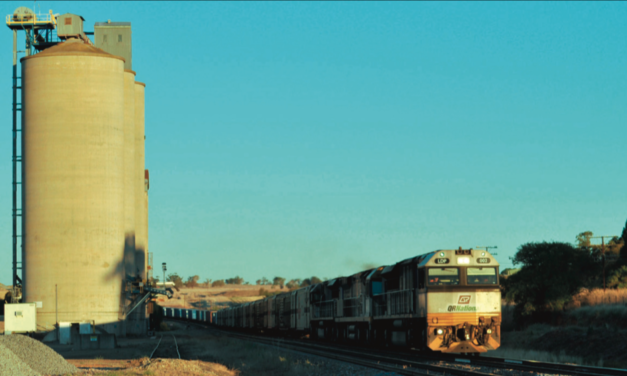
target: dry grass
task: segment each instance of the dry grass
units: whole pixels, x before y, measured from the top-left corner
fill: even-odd
[[[627,289],[608,289],[604,291],[601,289],[594,289],[590,290],[584,289],[581,292],[573,297],[573,301],[566,307],[566,312],[565,316],[569,324],[586,327],[599,326],[627,328]]]
[[[290,291],[286,288],[281,290],[278,286],[267,285],[263,286],[255,285],[225,285],[227,286],[205,288],[207,287],[189,288],[183,288],[179,291],[175,291],[172,299],[167,299],[161,298],[157,300],[159,305],[163,307],[180,308],[185,307],[189,309],[214,309],[220,306],[229,306],[240,303],[258,300],[265,297],[258,294],[261,287],[272,292],[278,291],[285,292]]]
[[[587,306],[622,304],[627,304],[627,289],[606,289],[605,291],[602,289],[595,289],[589,290],[583,288],[581,292],[573,297],[573,301],[568,308],[577,308]]]
[[[83,372],[82,375],[115,376],[138,376],[142,375],[151,376],[202,376],[206,375],[223,376],[239,376],[238,371],[229,369],[221,364],[211,363],[196,360],[190,361],[175,359],[157,359],[152,361],[142,360],[141,366],[119,370],[105,370],[91,369]]]

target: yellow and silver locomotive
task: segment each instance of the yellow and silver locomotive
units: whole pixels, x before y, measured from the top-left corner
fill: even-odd
[[[338,278],[254,302],[216,312],[216,325],[267,332],[281,332],[299,335],[307,334],[314,338],[395,345],[453,353],[477,353],[497,349],[500,345],[501,303],[498,275],[498,262],[486,251],[461,249],[455,250],[441,250],[414,257],[395,264],[360,272],[348,277]]]

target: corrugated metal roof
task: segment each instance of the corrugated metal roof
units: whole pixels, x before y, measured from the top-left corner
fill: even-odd
[[[124,61],[124,58],[110,54],[101,49],[97,48],[92,45],[87,44],[77,39],[57,44],[58,45],[48,48],[37,54],[25,57],[24,57],[19,61],[36,58],[54,56],[70,56],[74,55],[85,56],[99,56],[117,59]]]

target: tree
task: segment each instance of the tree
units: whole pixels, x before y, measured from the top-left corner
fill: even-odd
[[[241,285],[244,281],[244,279],[238,276],[235,276],[237,277],[226,279],[225,282],[226,284],[230,284]]]
[[[621,241],[623,245],[620,251],[620,257],[622,261],[622,263],[627,265],[627,246],[624,245],[627,244],[627,221],[622,232],[621,239]]]
[[[265,277],[264,276],[261,280],[261,284],[264,285],[269,285],[270,283],[270,281]]]
[[[312,278],[307,278],[303,280],[302,281],[300,287],[303,287],[320,283],[322,283],[322,282],[318,277],[314,276],[310,277]]]
[[[174,283],[174,287],[178,290],[184,286],[183,282],[181,278],[177,273],[172,273],[174,274],[169,274],[166,279],[168,282],[172,282]]]
[[[273,285],[276,286],[280,286],[281,289],[283,289],[285,282],[285,278],[276,276],[273,280]]]
[[[225,286],[225,284],[224,280],[218,280],[214,281],[211,285],[213,287],[221,287]]]
[[[583,287],[591,287],[600,274],[600,259],[588,248],[577,248],[567,243],[553,242],[543,242],[541,243],[528,243],[521,246],[512,260],[514,265],[522,265],[520,271],[508,277],[506,287],[506,298],[517,303],[515,315],[521,323],[532,317],[541,320],[547,320],[547,313],[563,310],[564,305]]]
[[[296,289],[300,287],[301,281],[300,279],[292,279],[286,284],[287,288],[291,290]]]
[[[591,240],[590,240],[593,235],[593,233],[589,231],[586,231],[581,233],[576,236],[576,243],[578,248],[587,248],[591,247]]]
[[[190,288],[194,288],[198,286],[198,281],[200,277],[198,276],[199,275],[189,276],[185,284],[186,287]]]
[[[627,288],[627,266],[622,266],[608,273],[607,284],[608,288],[615,288],[622,289]]]

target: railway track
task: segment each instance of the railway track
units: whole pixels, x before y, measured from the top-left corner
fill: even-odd
[[[599,376],[627,376],[627,370],[598,367],[551,363],[528,360],[515,360],[484,356],[472,356],[457,354],[422,353],[412,350],[398,349],[394,351],[378,349],[376,351],[380,353],[402,356],[411,359],[426,361],[441,361],[451,363],[464,364],[468,364],[480,367],[489,367],[499,369],[513,369],[519,371],[536,373],[548,375]],[[332,344],[335,346],[345,346],[343,345]],[[370,348],[365,349],[372,351]]]
[[[181,356],[177,341],[174,335],[162,335],[154,350],[152,352],[150,356],[150,360],[154,359],[159,358],[181,359]]]
[[[391,356],[379,355],[371,353],[365,353],[359,349],[341,349],[337,347],[330,347],[308,341],[304,341],[292,340],[279,337],[269,338],[265,337],[227,331],[217,328],[191,322],[186,322],[186,324],[222,333],[227,333],[231,336],[248,341],[255,342],[273,347],[302,352],[330,359],[341,361],[390,372],[401,375],[414,376],[454,375],[461,376],[488,376],[493,374],[476,371],[432,365]]]
[[[455,366],[466,365],[478,367],[487,367],[499,370],[510,370],[547,375],[600,376],[604,375],[619,376],[627,376],[627,370],[620,369],[541,362],[514,360],[483,356],[471,356],[429,353],[422,353],[411,350],[397,349],[393,351],[383,348],[375,348],[363,346],[358,347],[320,341],[288,339],[281,337],[268,337],[235,332],[222,328],[210,327],[214,329],[247,340],[308,353],[334,359],[358,364],[369,367],[392,371],[405,375],[432,375],[436,372],[451,375],[486,375],[493,374],[478,371],[455,368]],[[434,365],[425,363],[439,361],[450,363],[452,367]],[[187,322],[188,324],[208,329],[211,329],[205,325]]]

